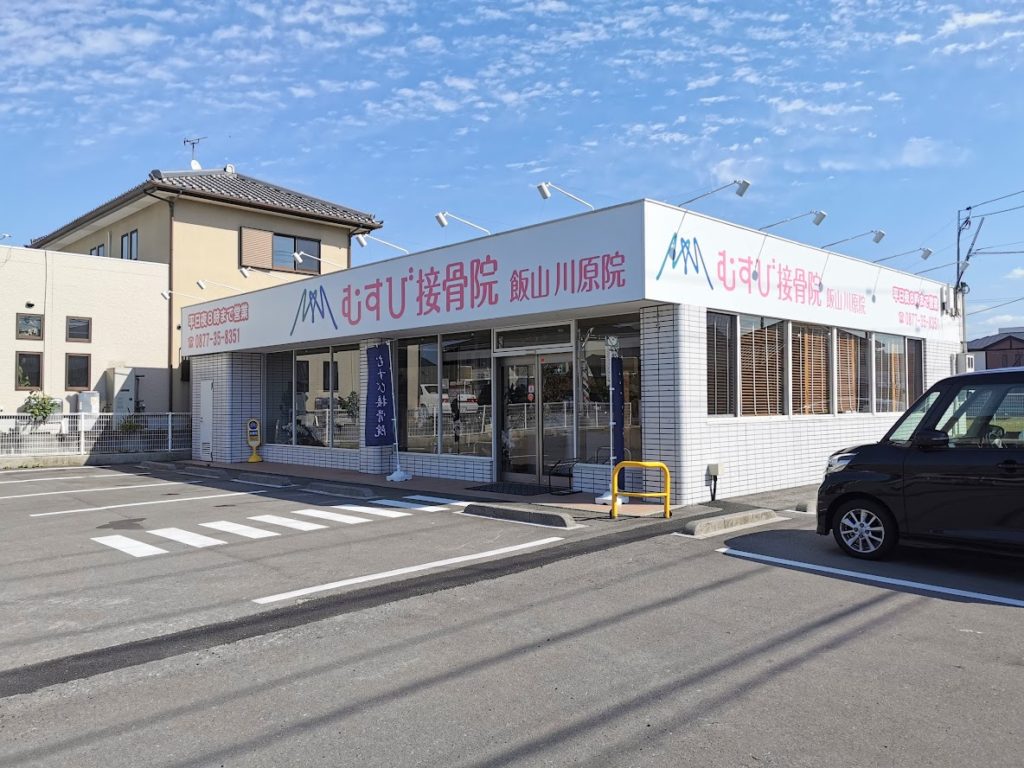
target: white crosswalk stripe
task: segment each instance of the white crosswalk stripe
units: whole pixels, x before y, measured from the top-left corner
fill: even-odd
[[[445,511],[445,506],[426,506],[421,503],[407,501],[396,499],[382,499],[380,500],[371,500],[371,503],[386,507],[397,507],[401,509],[407,509],[424,512],[434,512]]]
[[[464,507],[472,503],[468,501],[462,501],[440,497],[424,495],[408,495],[405,499],[422,502],[427,502],[449,506]]]
[[[327,527],[321,524],[270,514],[249,517],[248,519],[256,521],[289,528],[302,531],[309,531],[323,529]]]
[[[195,533],[179,528],[150,529],[148,533],[182,543],[191,546],[199,548],[226,544],[227,542],[200,534]]]
[[[126,553],[134,557],[144,557],[159,554],[167,553],[168,551],[130,538],[122,535],[110,535],[112,536],[97,537],[90,539],[96,542],[121,551]]]
[[[234,534],[247,538],[254,539],[273,537],[280,535],[278,532],[257,528],[229,521],[215,521],[213,522],[200,523],[201,526]]]
[[[410,513],[391,509],[385,509],[381,507],[370,507],[358,505],[334,505],[331,509],[337,509],[376,516],[380,517],[393,518],[405,517],[410,515]]]
[[[354,516],[314,509],[304,509],[302,510],[294,510],[291,514],[299,515],[338,522],[346,524],[354,524],[372,522],[371,520]]]

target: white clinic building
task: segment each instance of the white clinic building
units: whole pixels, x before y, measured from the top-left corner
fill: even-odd
[[[611,344],[623,360],[625,458],[664,462],[671,471],[673,504],[707,501],[715,468],[719,498],[818,481],[831,451],[879,438],[922,390],[953,372],[962,328],[948,286],[881,265],[854,259],[655,201],[641,200],[182,309],[183,354],[191,358],[194,459],[238,463],[249,457],[243,426],[248,418],[262,420],[264,460],[387,475],[400,466],[415,475],[488,483],[547,484],[551,467],[560,466],[553,484],[593,494],[608,490],[610,447],[607,348]],[[366,348],[388,341],[393,369],[397,447],[365,446],[368,372]],[[629,479],[656,490],[661,478],[655,473]]]

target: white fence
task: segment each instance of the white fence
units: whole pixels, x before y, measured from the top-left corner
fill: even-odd
[[[96,414],[77,413],[73,414],[54,414],[42,422],[23,414],[0,414],[0,456],[35,456],[105,454],[186,451],[191,450],[191,415],[187,413]]]

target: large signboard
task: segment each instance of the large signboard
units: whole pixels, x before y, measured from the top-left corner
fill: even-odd
[[[697,305],[720,310],[903,335],[958,340],[959,322],[944,305],[942,284],[887,267],[825,251],[657,203],[647,203],[645,219],[646,297],[654,300]]]
[[[368,338],[457,323],[486,321],[507,322],[521,315],[594,307],[643,299],[644,285],[642,239],[644,203],[638,202],[583,215],[283,285],[237,297],[186,307],[182,310],[182,354],[186,356],[216,352],[353,338]]]

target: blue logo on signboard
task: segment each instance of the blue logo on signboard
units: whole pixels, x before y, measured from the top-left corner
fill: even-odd
[[[293,335],[296,327],[301,322],[310,325],[316,325],[318,321],[325,321],[329,319],[334,329],[338,328],[326,291],[323,286],[318,289],[303,290],[300,299],[289,335]]]
[[[684,275],[690,274],[691,269],[698,276],[702,271],[709,287],[714,291],[714,286],[696,237],[692,238],[681,238],[677,234],[673,234],[669,243],[664,257],[655,279],[659,281],[665,268],[670,263],[673,270],[677,267],[678,263],[682,261]]]

